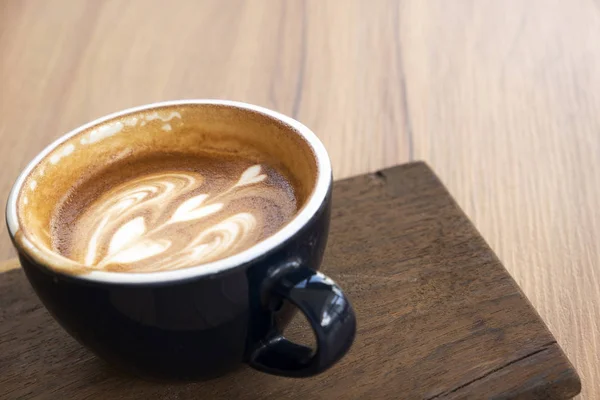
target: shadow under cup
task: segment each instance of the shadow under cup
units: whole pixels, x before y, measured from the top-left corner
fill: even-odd
[[[313,133],[298,122],[272,111],[242,103],[200,100],[162,103],[132,109],[105,117],[74,130],[46,148],[23,172],[14,185],[7,204],[7,221],[10,234],[30,283],[50,313],[74,337],[104,359],[135,374],[152,379],[199,379],[220,375],[244,362],[261,371],[284,376],[312,376],[329,368],[345,354],[353,341],[356,323],[352,307],[339,287],[330,279],[318,272],[327,240],[331,202],[331,169],[325,149]],[[151,156],[158,153],[174,156],[224,158],[233,157],[274,166],[286,179],[293,189],[298,210],[291,220],[274,233],[241,252],[197,266],[158,272],[112,272],[89,268],[56,252],[52,244],[51,224],[54,213],[71,189],[124,160]],[[289,321],[292,308],[283,303],[292,304],[304,313],[316,336],[316,350],[285,340],[280,321]]]

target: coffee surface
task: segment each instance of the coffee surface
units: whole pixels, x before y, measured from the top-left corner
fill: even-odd
[[[89,177],[84,178],[69,191],[53,213],[51,221],[52,248],[64,256],[91,268],[109,271],[136,272],[164,271],[194,266],[225,258],[247,249],[275,233],[294,217],[299,206],[292,185],[276,168],[265,163],[232,156],[220,157],[209,155],[203,157],[178,154],[155,154],[121,161]]]

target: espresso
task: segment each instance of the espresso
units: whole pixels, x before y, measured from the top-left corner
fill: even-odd
[[[230,264],[215,266],[212,262],[233,256],[273,237],[301,212],[315,193],[319,171],[315,150],[297,129],[301,129],[259,110],[217,103],[199,101],[188,104],[175,103],[130,110],[78,128],[47,148],[43,156],[24,178],[18,196],[16,216],[22,229],[14,235],[20,246],[30,248],[35,259],[49,267],[67,274],[93,274],[95,279],[103,276],[96,272],[143,272],[166,271],[211,264],[210,270],[226,269]],[[277,244],[273,239],[265,249]]]
[[[100,171],[81,179],[65,195],[52,213],[50,224],[50,233],[53,250],[68,258],[93,269],[124,272],[146,272],[172,270],[204,264],[234,255],[247,249],[274,234],[293,218],[298,210],[298,202],[292,185],[276,167],[267,163],[242,157],[207,154],[187,156],[183,154],[155,153],[121,160]]]

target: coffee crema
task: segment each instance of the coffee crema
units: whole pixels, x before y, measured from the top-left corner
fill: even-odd
[[[182,155],[155,155],[139,160],[128,160],[119,163],[87,179],[68,193],[56,210],[51,221],[52,244],[55,251],[89,268],[109,271],[132,272],[152,272],[184,268],[218,260],[241,252],[276,232],[294,216],[298,208],[292,185],[275,168],[261,164],[252,164],[249,160],[229,158],[189,157]]]
[[[132,273],[171,270],[213,263],[245,251],[275,235],[300,213],[314,192],[319,172],[319,166],[312,146],[288,123],[260,111],[230,105],[199,101],[190,104],[176,103],[136,109],[106,117],[72,131],[64,138],[46,149],[39,161],[27,174],[18,195],[16,215],[22,229],[15,233],[15,240],[42,264],[67,274],[85,274],[97,271]]]

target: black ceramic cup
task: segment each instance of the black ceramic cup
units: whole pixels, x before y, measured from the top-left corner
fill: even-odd
[[[245,363],[262,372],[291,377],[307,377],[323,372],[345,355],[354,340],[356,322],[352,307],[341,289],[330,279],[318,271],[326,245],[330,218],[332,174],[329,158],[322,144],[310,130],[295,120],[264,108],[237,102],[213,100],[188,100],[153,104],[127,110],[98,119],[65,135],[47,147],[29,164],[18,178],[9,196],[6,211],[8,229],[26,276],[51,315],[76,339],[106,361],[142,377],[161,380],[196,380],[221,375]],[[193,135],[197,133],[199,146],[214,132],[226,135],[245,135],[244,140],[269,152],[279,152],[284,167],[301,182],[305,193],[296,216],[277,232],[246,250],[226,258],[193,267],[162,272],[133,273],[78,269],[74,262],[55,253],[51,248],[49,220],[53,207],[73,183],[73,176],[98,168],[134,146],[178,146],[180,141],[160,142],[169,135]],[[314,350],[286,339],[282,332],[295,308],[302,312],[314,330],[317,345]],[[144,143],[145,137],[132,139],[133,132],[148,128],[143,121],[156,121],[165,132]]]

